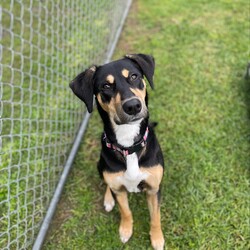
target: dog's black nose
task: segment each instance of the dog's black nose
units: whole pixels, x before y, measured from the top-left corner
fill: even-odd
[[[133,98],[133,99],[126,101],[122,106],[123,110],[129,115],[134,115],[138,114],[141,110],[142,107],[141,104],[140,100],[136,99],[138,98]]]

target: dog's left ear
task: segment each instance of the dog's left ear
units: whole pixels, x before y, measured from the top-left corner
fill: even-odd
[[[154,88],[153,78],[155,66],[155,62],[153,57],[149,55],[141,54],[129,54],[125,56],[125,57],[137,63],[145,76],[147,79],[152,89]]]
[[[71,82],[69,85],[72,90],[77,97],[83,101],[86,105],[88,111],[90,114],[93,110],[93,98],[94,92],[93,94],[94,84],[93,80],[97,68],[96,66],[92,66],[81,73],[73,80]]]

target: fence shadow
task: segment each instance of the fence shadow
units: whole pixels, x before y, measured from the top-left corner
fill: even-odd
[[[249,152],[250,150],[250,62],[249,62],[246,68],[246,71],[243,82],[243,88],[245,100],[245,104],[247,109],[247,113],[248,119],[247,121],[249,130],[248,129],[247,138],[249,145]],[[250,174],[250,155],[248,161],[249,162],[248,173]],[[250,177],[250,175],[248,176]]]

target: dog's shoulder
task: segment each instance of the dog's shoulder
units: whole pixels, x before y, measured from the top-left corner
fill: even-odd
[[[160,166],[164,167],[164,160],[161,148],[160,147],[158,140],[155,133],[154,129],[157,125],[157,123],[149,123],[148,129],[149,127],[149,133],[145,150],[144,154],[143,154],[139,160],[139,165],[143,167],[150,167],[158,165],[162,165]]]

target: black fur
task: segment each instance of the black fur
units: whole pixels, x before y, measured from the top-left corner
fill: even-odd
[[[69,86],[70,86],[75,95],[83,101],[84,101],[89,112],[90,114],[93,110],[93,102],[94,86],[93,81],[96,68],[97,67],[93,66],[92,67],[79,74],[70,84]]]

